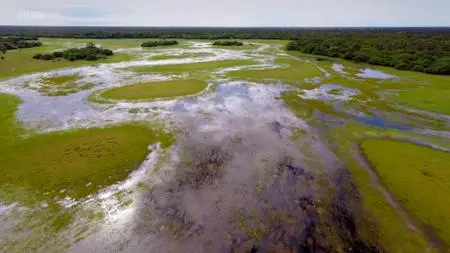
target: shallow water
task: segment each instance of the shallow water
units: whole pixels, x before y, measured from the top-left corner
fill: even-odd
[[[224,74],[229,71],[246,68],[255,69],[275,68],[275,56],[264,53],[272,49],[281,54],[280,46],[262,44],[255,50],[231,50],[211,48],[210,43],[192,42],[190,48],[173,48],[150,50],[135,48],[120,49],[115,51],[136,55],[136,60],[87,67],[71,68],[27,75],[0,82],[0,91],[14,94],[23,99],[16,116],[28,127],[44,132],[81,127],[89,127],[140,120],[150,124],[163,123],[167,128],[178,132],[176,144],[164,151],[157,144],[148,148],[152,151],[139,168],[133,172],[127,180],[105,188],[98,193],[76,203],[69,198],[59,203],[76,216],[75,222],[56,234],[46,231],[47,202],[36,208],[25,208],[18,205],[0,205],[0,235],[0,243],[7,243],[11,251],[22,252],[26,251],[47,252],[57,251],[80,252],[248,252],[248,246],[256,245],[260,248],[267,249],[289,238],[290,243],[302,242],[316,228],[323,228],[331,220],[320,220],[314,209],[320,203],[328,203],[332,206],[346,204],[335,201],[328,187],[335,188],[340,198],[351,199],[351,193],[341,192],[340,186],[347,173],[321,136],[319,130],[312,127],[289,111],[278,97],[281,92],[294,89],[281,83],[269,85],[245,81],[229,81]],[[108,104],[94,104],[87,101],[92,92],[139,82],[165,80],[174,76],[136,74],[127,70],[128,67],[214,61],[226,59],[256,59],[257,65],[223,69],[211,74],[212,79],[207,90],[189,97],[145,102],[116,101]],[[81,83],[97,83],[92,89],[61,97],[42,96],[38,91],[44,77],[79,74]],[[314,89],[305,91],[301,97],[305,99],[320,99],[335,103],[351,99],[361,91],[334,84],[323,84]],[[401,130],[411,130],[407,127],[379,118],[367,117],[356,111],[351,118],[368,125]],[[183,53],[211,53],[215,56],[151,61],[151,56]],[[365,69],[366,78],[387,78],[384,73]],[[330,231],[317,233],[322,245],[327,246]],[[89,219],[89,212],[102,212],[105,217],[95,220]],[[343,124],[343,120],[323,116],[322,120]],[[30,226],[27,222],[31,216],[39,225]],[[330,209],[328,219],[340,217]],[[344,68],[333,64],[334,71]],[[321,69],[327,76],[332,75]],[[314,81],[321,83],[320,77]]]
[[[304,94],[300,95],[298,95],[304,99],[311,99],[332,100],[346,100],[350,99],[354,96],[360,94],[360,90],[353,88],[347,88],[340,85],[332,84],[325,84],[321,85],[317,88],[309,90],[304,90]]]
[[[357,76],[365,78],[385,79],[390,79],[394,77],[395,76],[390,75],[378,70],[375,70],[366,68],[361,70],[363,71],[362,72],[358,74],[356,74]]]
[[[337,72],[342,74],[347,75],[348,73],[344,71],[345,66],[341,64],[333,63],[332,65],[332,69]]]

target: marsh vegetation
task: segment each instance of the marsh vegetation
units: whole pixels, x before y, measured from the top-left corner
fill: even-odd
[[[375,55],[403,59],[391,33],[383,44],[377,36],[355,31],[333,32],[333,36],[349,36],[346,40],[315,32],[316,37],[302,38],[283,50],[288,41],[244,40],[247,35],[261,32],[244,28],[237,37],[245,46],[215,46],[210,40],[185,41],[166,47],[145,49],[140,46],[149,39],[40,39],[42,46],[8,51],[0,64],[0,163],[4,165],[0,183],[0,242],[7,252],[64,251],[77,252],[115,250],[134,252],[216,252],[222,249],[239,251],[280,249],[287,250],[316,248],[325,252],[345,252],[350,248],[360,252],[446,252],[450,244],[448,217],[450,176],[445,169],[450,166],[449,77],[367,64],[357,59],[346,60],[343,54],[355,53],[363,57],[368,50]],[[420,56],[437,53],[426,69],[447,56],[446,35],[438,36],[436,31],[418,32],[410,35],[418,41],[396,40],[408,45],[406,53],[419,57],[407,63],[425,63]],[[193,29],[193,35],[229,40],[229,33]],[[106,27],[103,32],[93,32],[92,37],[129,36]],[[283,37],[299,33],[290,29],[276,33],[269,28],[264,37]],[[432,43],[420,50],[418,34],[432,34]],[[49,55],[61,60],[52,62],[32,59],[34,54]],[[106,54],[93,63],[83,56],[87,52]],[[78,35],[86,38],[89,27]],[[365,39],[360,46],[355,34]],[[341,46],[337,49],[330,49],[331,42]],[[103,47],[116,50],[111,56]],[[51,29],[47,28],[38,32],[46,35]],[[69,36],[54,28],[61,37]],[[186,30],[171,30],[176,35]]]

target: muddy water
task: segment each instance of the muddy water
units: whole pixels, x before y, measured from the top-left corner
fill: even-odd
[[[294,116],[277,97],[289,87],[245,82],[229,82],[221,78],[222,70],[214,74],[218,79],[210,83],[216,88],[192,97],[172,100],[136,103],[122,102],[108,105],[87,103],[87,97],[97,90],[142,81],[167,79],[171,76],[137,75],[120,69],[125,67],[184,63],[229,59],[254,58],[262,63],[255,68],[275,67],[269,63],[274,57],[257,50],[247,52],[213,49],[204,43],[193,43],[193,49],[167,49],[171,53],[194,52],[210,52],[216,56],[207,57],[153,61],[146,58],[166,51],[148,53],[133,49],[142,56],[135,61],[53,71],[24,76],[0,82],[0,91],[16,94],[24,101],[17,115],[28,127],[37,127],[40,132],[78,127],[99,126],[116,122],[142,120],[154,123],[157,119],[179,130],[176,143],[171,149],[163,151],[157,147],[149,147],[153,151],[139,169],[128,180],[109,187],[81,202],[64,201],[60,204],[75,211],[76,221],[58,234],[45,235],[39,227],[27,228],[28,237],[24,239],[20,220],[16,222],[10,206],[1,206],[0,233],[9,235],[5,241],[19,243],[24,240],[32,241],[33,251],[44,252],[60,251],[79,252],[248,252],[258,249],[260,253],[279,250],[316,248],[320,252],[332,251],[335,245],[354,245],[337,233],[355,238],[355,228],[347,225],[352,223],[351,213],[335,202],[345,198],[348,203],[353,201],[353,193],[337,190],[336,196],[328,191],[338,185],[345,170],[314,129]],[[98,84],[94,89],[63,97],[45,97],[28,87],[39,86],[42,77],[75,73],[82,76],[81,82],[94,82]],[[105,215],[104,219],[93,221],[86,218],[87,211],[102,211]],[[45,203],[35,210],[15,209],[15,214],[45,212]],[[346,220],[340,228],[333,219]],[[125,195],[119,199],[113,197],[118,193]],[[334,207],[333,211],[322,213],[329,207]],[[11,247],[11,251],[19,251],[20,247]],[[138,109],[138,113],[131,113],[130,109]]]
[[[173,118],[183,129],[173,150],[170,159],[156,178],[149,178],[151,186],[137,194],[133,211],[119,233],[116,226],[106,227],[98,234],[94,234],[72,248],[73,252],[84,252],[88,249],[95,249],[100,252],[118,251],[127,252],[227,252],[231,250],[244,251],[253,246],[263,249],[275,246],[285,240],[295,245],[305,241],[308,221],[317,219],[304,208],[324,196],[317,185],[317,180],[322,177],[324,172],[332,173],[334,157],[320,142],[313,141],[314,131],[288,111],[276,96],[287,87],[261,85],[256,83],[238,82],[227,82],[219,85],[215,92],[193,99],[177,101],[173,107]],[[321,154],[322,163],[313,168],[308,166],[307,161],[319,158],[300,152],[303,144],[308,144],[308,150],[314,154]],[[311,135],[294,143],[290,139],[293,125]],[[295,220],[294,224],[286,225],[289,220]],[[319,167],[331,169],[322,172]]]

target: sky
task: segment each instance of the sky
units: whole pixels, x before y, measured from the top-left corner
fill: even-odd
[[[4,0],[0,6],[0,25],[44,25],[67,26],[211,26],[235,26],[296,27],[351,26],[450,26],[450,0],[8,0]]]

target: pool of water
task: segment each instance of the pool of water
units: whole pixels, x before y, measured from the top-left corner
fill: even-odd
[[[406,125],[401,124],[385,119],[378,117],[372,117],[360,116],[362,117],[357,117],[355,118],[357,121],[369,126],[373,126],[387,129],[404,130],[412,130],[412,128]]]
[[[390,75],[378,70],[375,70],[366,68],[361,70],[361,73],[357,74],[357,76],[364,78],[385,79],[390,79],[394,77],[395,76]]]

